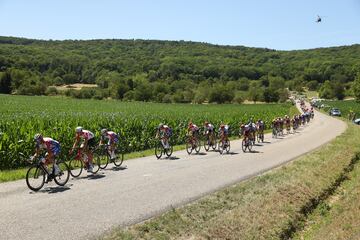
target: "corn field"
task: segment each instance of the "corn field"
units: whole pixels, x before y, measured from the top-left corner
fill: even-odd
[[[75,127],[80,126],[95,133],[98,140],[101,128],[107,128],[120,134],[122,144],[126,152],[145,150],[153,147],[156,128],[160,122],[169,125],[173,130],[172,144],[184,143],[189,120],[201,127],[206,119],[217,127],[222,123],[230,124],[231,135],[238,134],[239,123],[247,122],[251,117],[255,120],[260,118],[268,125],[275,116],[282,116],[289,113],[291,104],[264,104],[242,105],[210,105],[174,104],[163,104],[136,102],[123,102],[112,100],[79,100],[62,97],[45,97],[0,95],[0,170],[19,168],[26,164],[19,159],[19,152],[28,155],[33,154],[34,148],[33,136],[37,133],[50,137],[60,142],[62,151],[62,157],[66,156],[73,143],[75,134]]]

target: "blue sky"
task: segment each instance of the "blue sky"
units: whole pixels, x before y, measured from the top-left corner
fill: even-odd
[[[283,50],[302,49],[355,44],[360,42],[360,0],[234,0],[128,0],[15,0],[0,0],[0,35],[32,38],[39,39],[105,39],[109,38],[134,39],[187,40],[205,42],[224,45],[241,45],[253,47],[264,47]],[[323,23],[315,23],[317,14],[323,17]]]

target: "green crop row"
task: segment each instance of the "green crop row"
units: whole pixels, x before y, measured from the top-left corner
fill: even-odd
[[[327,106],[330,106],[325,109],[325,110],[329,110],[331,107],[335,107],[340,109],[342,113],[342,116],[347,117],[348,117],[349,112],[352,111],[355,113],[356,113],[357,118],[360,118],[360,102],[354,101],[356,100],[347,100],[345,101],[326,101],[322,102]]]
[[[173,144],[185,143],[186,129],[189,120],[200,126],[206,119],[218,127],[220,123],[230,124],[232,135],[238,134],[239,123],[247,122],[250,118],[257,119],[262,118],[267,125],[276,116],[282,116],[289,113],[291,105],[285,104],[226,105],[201,105],[179,104],[163,104],[136,102],[123,102],[111,100],[106,101],[92,100],[79,100],[57,97],[36,97],[0,95],[0,170],[22,167],[26,163],[19,160],[19,152],[29,156],[33,151],[33,137],[35,133],[41,133],[45,136],[51,137],[61,142],[63,158],[73,144],[75,134],[74,130],[78,125],[95,133],[98,138],[101,128],[108,128],[120,134],[123,145],[127,152],[137,151],[152,148],[156,129],[160,122],[167,124],[173,128],[173,136],[171,140]]]

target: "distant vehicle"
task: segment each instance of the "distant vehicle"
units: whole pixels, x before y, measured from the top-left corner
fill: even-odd
[[[360,125],[360,118],[356,119],[354,121],[355,124]]]
[[[336,108],[332,108],[329,112],[329,115],[332,116],[341,116],[341,111],[340,110]]]
[[[319,15],[317,15],[317,19],[316,22],[319,23],[323,20],[322,19]]]

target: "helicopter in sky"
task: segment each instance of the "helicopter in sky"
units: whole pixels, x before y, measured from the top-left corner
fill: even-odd
[[[317,16],[317,18],[316,22],[318,23],[322,22],[322,16],[321,18],[318,14]]]

